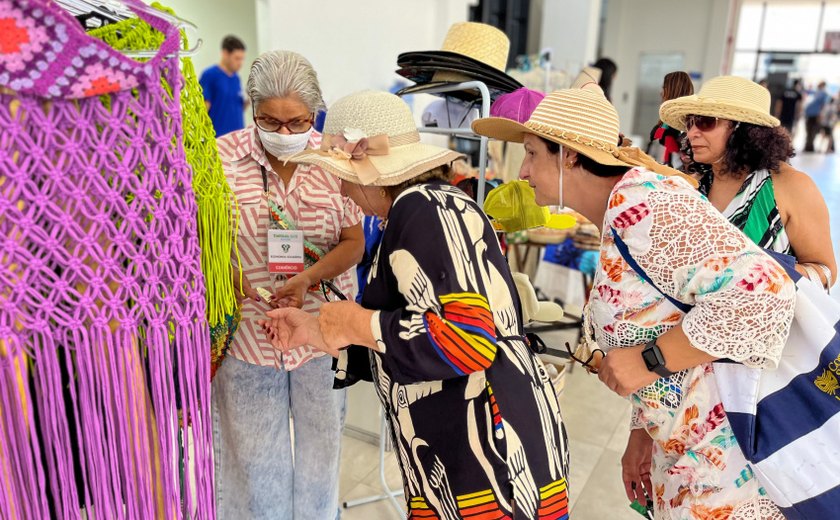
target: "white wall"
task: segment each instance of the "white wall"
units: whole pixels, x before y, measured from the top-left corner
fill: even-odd
[[[471,0],[358,0],[352,3],[345,0],[258,0],[258,24],[260,35],[260,51],[283,49],[299,52],[310,60],[318,74],[327,104],[342,96],[363,89],[388,90],[399,76],[395,74],[397,54],[408,51],[439,49],[450,25],[455,22],[466,21]]]
[[[603,55],[612,59],[617,63],[619,70],[612,89],[612,97],[619,114],[622,130],[629,133],[633,126],[640,55],[646,52],[678,52],[684,55],[684,69],[689,72],[697,71],[702,74],[702,82],[722,73],[721,68],[726,50],[726,34],[730,11],[730,0],[608,0],[605,31],[603,38]]]
[[[258,54],[257,35],[256,0],[160,0],[163,4],[173,8],[177,15],[194,23],[198,26],[199,37],[204,41],[196,56],[192,58],[198,74],[206,68],[219,62],[221,41],[227,35],[232,34],[242,39],[246,46],[246,60],[240,75],[244,86],[250,64]]]
[[[595,61],[598,41],[599,22],[601,11],[601,0],[542,0],[541,48],[552,47],[552,67],[566,71],[572,78],[585,66]]]

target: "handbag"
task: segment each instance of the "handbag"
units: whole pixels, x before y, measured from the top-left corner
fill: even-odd
[[[781,265],[796,284],[796,301],[793,322],[777,368],[773,370],[749,367],[727,359],[714,362],[714,372],[722,403],[739,446],[767,494],[789,520],[835,518],[840,500],[840,303],[794,269],[795,259],[791,256],[765,250]],[[688,312],[693,307],[663,292],[634,260],[626,245],[613,228],[612,233],[619,252],[633,270],[681,311]]]

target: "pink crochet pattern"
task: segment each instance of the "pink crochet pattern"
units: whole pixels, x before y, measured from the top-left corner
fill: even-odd
[[[167,36],[157,57],[141,64],[86,35],[77,20],[48,0],[0,0],[0,519],[78,518],[82,509],[96,519],[214,518],[209,384],[209,332],[205,317],[205,286],[200,267],[195,198],[182,144],[178,29],[143,10],[137,0],[124,0],[146,21]],[[175,88],[171,92],[162,87],[161,77]]]

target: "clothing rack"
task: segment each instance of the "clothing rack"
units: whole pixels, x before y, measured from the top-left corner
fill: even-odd
[[[485,186],[488,157],[488,148],[489,138],[485,136],[479,136],[473,132],[471,128],[450,128],[426,127],[420,126],[417,131],[424,133],[453,136],[458,137],[478,138],[480,142],[479,153],[479,179],[476,197],[479,206],[483,207],[485,196]],[[489,90],[486,84],[480,81],[468,81],[466,82],[431,86],[414,90],[410,93],[415,94],[425,93],[430,94],[453,92],[465,90],[476,90],[480,93],[481,101],[479,108],[480,117],[485,118],[490,116],[491,99]]]

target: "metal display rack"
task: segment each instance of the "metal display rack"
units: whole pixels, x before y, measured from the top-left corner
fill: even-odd
[[[419,127],[418,131],[422,133],[445,135],[456,137],[465,137],[478,138],[480,142],[479,155],[479,180],[476,196],[479,207],[484,207],[486,172],[488,160],[488,148],[489,138],[485,136],[479,136],[469,128],[455,128]],[[485,83],[480,81],[468,81],[444,85],[437,85],[413,90],[411,94],[438,94],[468,90],[477,90],[480,95],[479,115],[482,119],[490,116],[491,99],[489,89]]]

